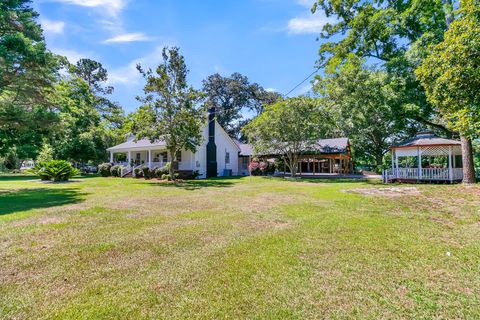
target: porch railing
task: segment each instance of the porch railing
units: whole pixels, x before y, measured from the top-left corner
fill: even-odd
[[[388,182],[397,179],[410,180],[433,181],[450,181],[450,169],[446,168],[423,168],[420,170],[417,168],[397,168],[392,169],[387,169],[382,172],[383,181]],[[452,168],[452,175],[451,180],[461,180],[463,177],[463,168]]]

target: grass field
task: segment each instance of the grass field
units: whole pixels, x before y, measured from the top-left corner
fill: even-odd
[[[0,177],[0,319],[79,318],[87,319],[198,318],[339,318],[428,318],[447,319],[480,317],[480,184],[472,187],[441,185],[389,186],[358,181],[289,181],[271,178],[250,178],[198,181],[177,185],[153,181],[111,178],[83,178],[79,181],[61,184],[46,184],[20,177]]]

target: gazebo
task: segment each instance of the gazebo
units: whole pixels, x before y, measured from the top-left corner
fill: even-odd
[[[462,153],[460,141],[442,138],[437,136],[431,132],[420,132],[413,138],[391,147],[392,157],[392,165],[391,169],[384,170],[382,175],[385,183],[392,182],[460,182],[463,178],[463,173],[461,157]]]

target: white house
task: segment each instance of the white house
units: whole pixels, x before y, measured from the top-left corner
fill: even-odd
[[[214,118],[214,110],[209,110],[209,121],[202,129],[203,142],[197,147],[196,153],[187,150],[183,150],[177,155],[178,163],[178,171],[191,172],[198,171],[200,178],[229,175],[244,175],[248,174],[248,166],[251,156],[251,148],[232,139],[218,123]],[[125,142],[107,149],[110,154],[110,162],[114,164],[120,164],[126,166],[122,172],[122,176],[132,172],[137,167],[147,166],[151,169],[163,167],[166,163],[172,161],[163,141],[156,141],[152,143],[149,139],[142,139],[135,141],[135,136],[130,136]],[[122,161],[117,161],[118,154],[123,154]]]

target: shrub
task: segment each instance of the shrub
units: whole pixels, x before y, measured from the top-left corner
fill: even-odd
[[[143,176],[143,172],[141,168],[134,168],[133,172],[136,179],[137,178],[141,178]]]
[[[52,180],[57,182],[60,181],[67,181],[75,175],[79,174],[79,170],[73,167],[68,161],[62,160],[50,160],[52,161],[38,163],[34,168],[29,171],[39,176],[43,180]]]
[[[109,163],[103,163],[98,166],[98,170],[101,176],[106,177],[110,176],[111,174],[111,169],[112,165]]]
[[[153,171],[149,171],[151,170],[147,167],[143,167],[142,169],[143,173],[143,177],[148,180],[149,179],[151,178],[152,174]]]
[[[253,159],[251,163],[249,165],[249,170],[252,176],[258,176],[272,174],[275,172],[275,164],[267,161],[260,161],[256,159]]]
[[[121,177],[121,174],[122,166],[118,165],[114,165],[116,166],[112,166],[110,170],[112,176],[115,177]]]

